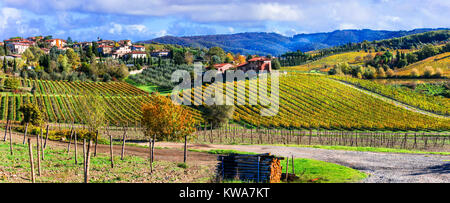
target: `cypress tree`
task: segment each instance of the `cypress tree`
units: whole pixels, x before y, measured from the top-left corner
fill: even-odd
[[[6,57],[5,57],[3,61],[3,72],[6,73],[7,71],[8,65]]]
[[[17,66],[16,59],[14,59],[13,72],[15,73],[17,70]]]

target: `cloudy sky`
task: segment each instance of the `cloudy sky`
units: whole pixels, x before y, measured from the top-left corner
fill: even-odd
[[[342,29],[410,30],[416,28],[427,28],[450,27],[450,0],[444,0],[328,0],[213,0],[0,0],[0,40],[15,36],[52,35],[56,37],[66,39],[69,35],[75,40],[93,40],[98,37],[117,40],[121,39],[144,40],[166,35],[183,36],[214,34],[226,34],[244,32],[274,32],[288,36],[300,33],[325,32]]]

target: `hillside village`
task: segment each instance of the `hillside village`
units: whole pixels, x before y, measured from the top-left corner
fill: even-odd
[[[45,37],[40,36],[38,37],[32,37],[24,38],[18,37],[7,39],[0,43],[0,44],[8,54],[4,57],[8,60],[12,60],[15,58],[22,58],[22,54],[30,47],[38,47],[44,54],[49,54],[51,49],[54,48],[60,51],[65,51],[68,49],[78,50],[76,51],[80,52],[84,51],[87,52],[91,50],[98,52],[100,57],[114,59],[120,59],[126,61],[132,59],[144,59],[152,57],[161,58],[168,58],[173,56],[172,50],[166,49],[167,48],[147,50],[144,44],[133,44],[131,40],[118,40],[120,41],[98,39],[98,41],[90,42],[74,42],[56,38],[54,39],[49,36]],[[269,55],[268,57],[260,57],[256,55],[253,55],[254,58],[250,57],[248,61],[243,60],[238,56],[230,56],[230,52],[227,56],[228,62],[214,64],[210,67],[216,69],[220,72],[224,73],[226,70],[235,69],[264,71],[271,71],[272,67],[271,63],[272,59],[277,58]]]

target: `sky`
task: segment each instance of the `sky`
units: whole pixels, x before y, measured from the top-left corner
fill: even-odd
[[[248,0],[244,1],[232,0],[0,0],[0,40],[18,36],[25,37],[43,35],[51,35],[55,38],[66,39],[70,36],[73,40],[82,41],[92,41],[98,38],[115,40],[128,39],[133,41],[146,40],[167,35],[178,36],[186,36],[216,34],[228,34],[246,32],[273,32],[288,36],[303,33],[328,32],[335,30],[352,29],[399,30],[409,30],[417,28],[450,28],[450,0],[292,0]]]

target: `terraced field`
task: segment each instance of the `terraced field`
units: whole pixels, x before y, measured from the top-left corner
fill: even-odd
[[[417,113],[394,105],[386,102],[378,98],[371,96],[332,79],[324,76],[291,73],[280,77],[279,90],[279,110],[275,117],[264,117],[260,115],[260,110],[265,107],[260,103],[268,100],[260,97],[258,105],[237,105],[234,117],[235,121],[263,127],[273,127],[296,128],[315,129],[319,128],[323,129],[350,130],[358,129],[365,130],[448,130],[450,126],[450,119],[433,117]],[[233,83],[226,83],[224,92],[230,93],[233,87],[237,89],[238,83],[246,83],[245,91],[236,91],[235,100],[235,104],[237,104],[237,99],[243,99],[248,102],[248,95],[253,94],[257,91],[257,82],[240,81]],[[201,98],[200,90],[192,90],[194,97]],[[203,91],[210,92],[214,88],[207,86],[203,86]]]
[[[406,76],[410,75],[412,70],[416,68],[419,72],[422,76],[426,66],[430,66],[434,69],[439,68],[443,71],[443,76],[448,77],[450,77],[450,52],[446,52],[423,60],[409,65],[401,69],[397,70],[396,74],[402,76]]]

